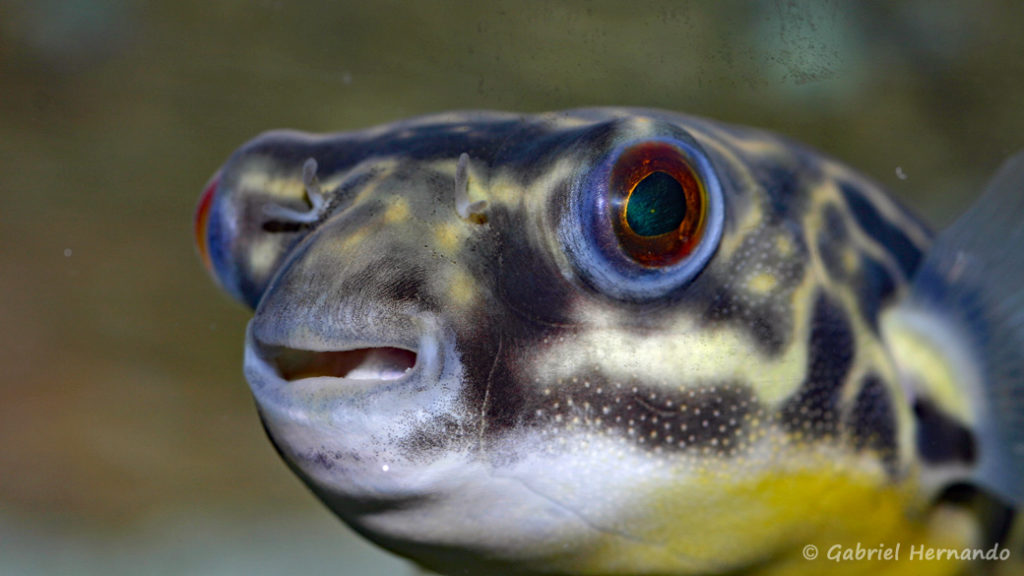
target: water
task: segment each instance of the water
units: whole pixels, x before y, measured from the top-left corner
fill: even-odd
[[[219,293],[202,271],[191,244],[191,212],[206,180],[236,146],[265,129],[344,130],[448,108],[491,108],[533,111],[602,104],[657,106],[773,129],[826,150],[879,180],[935,224],[946,223],[969,203],[1001,160],[1024,144],[1022,7],[1009,1],[936,6],[929,2],[867,3],[603,2],[462,4],[381,2],[370,4],[200,1],[5,1],[0,6],[0,385],[0,574],[392,574],[406,567],[358,539],[327,514],[280,462],[263,435],[241,374],[241,342],[248,313]]]

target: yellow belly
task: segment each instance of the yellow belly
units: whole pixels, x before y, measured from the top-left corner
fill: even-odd
[[[845,462],[821,460],[816,467],[803,466],[752,473],[740,463],[701,471],[683,485],[653,490],[647,504],[585,554],[565,559],[568,571],[590,574],[754,574],[759,576],[836,574],[841,575],[872,574],[930,576],[962,574],[965,564],[940,551],[976,546],[978,530],[973,516],[953,508],[929,508],[915,494],[910,482],[894,486],[881,471],[856,473],[853,458]],[[652,487],[637,486],[639,494]]]

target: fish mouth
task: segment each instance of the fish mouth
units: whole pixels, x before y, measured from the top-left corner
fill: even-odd
[[[315,322],[296,314],[280,315],[275,312],[253,318],[247,331],[244,370],[263,425],[277,450],[299,476],[319,493],[342,499],[351,498],[363,503],[404,501],[422,496],[417,485],[398,463],[406,461],[408,455],[399,439],[412,437],[454,406],[459,390],[454,384],[460,370],[451,336],[435,316],[424,314],[395,321],[352,323]]]
[[[416,351],[394,346],[366,347],[344,350],[317,351],[283,346],[260,346],[260,354],[265,363],[284,381],[291,382],[308,378],[318,378],[322,377],[364,381],[391,381],[400,379],[410,373],[415,367],[418,355]]]
[[[345,332],[325,333],[311,329],[315,324],[302,321],[296,324],[271,321],[261,325],[261,317],[254,318],[247,331],[245,354],[245,374],[260,406],[307,410],[319,410],[327,408],[322,402],[330,398],[342,403],[367,394],[386,394],[404,389],[411,384],[432,382],[438,378],[445,364],[443,351],[449,347],[432,318],[421,316],[402,323],[376,324],[376,329],[361,330],[356,326],[347,326]]]

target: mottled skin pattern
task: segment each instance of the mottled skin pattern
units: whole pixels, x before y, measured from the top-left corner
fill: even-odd
[[[983,545],[1005,537],[1010,514],[964,487],[947,487],[938,469],[970,465],[974,458],[969,416],[955,413],[956,395],[930,399],[927,383],[906,383],[879,319],[900,299],[930,241],[929,231],[872,184],[829,158],[773,135],[653,110],[594,109],[534,116],[476,112],[425,117],[365,131],[317,137],[290,132],[265,133],[235,153],[219,174],[208,227],[209,257],[223,286],[257,310],[249,331],[245,368],[270,436],[293,469],[345,520],[369,538],[436,571],[457,574],[915,573],[956,574],[963,566],[946,562],[809,562],[800,555],[804,545],[856,544]],[[724,195],[722,240],[700,273],[656,297],[614,297],[601,289],[566,249],[563,231],[572,223],[572,191],[617,145],[655,137],[692,141],[710,162]],[[288,380],[275,365],[288,355],[384,346],[416,351],[416,367],[400,379],[368,382],[325,377]],[[301,174],[305,160],[314,158],[326,205],[306,222],[264,208],[271,204],[301,213],[310,210]],[[487,202],[473,218],[456,212],[456,161],[468,153],[468,200]],[[996,530],[978,508],[1003,515]]]

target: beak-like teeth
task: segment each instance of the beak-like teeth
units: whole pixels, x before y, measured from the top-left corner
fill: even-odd
[[[417,353],[400,347],[377,347],[338,351],[313,351],[277,346],[279,347],[264,347],[261,354],[283,380],[290,381],[318,377],[330,377],[354,380],[395,380],[404,376],[416,365]]]

